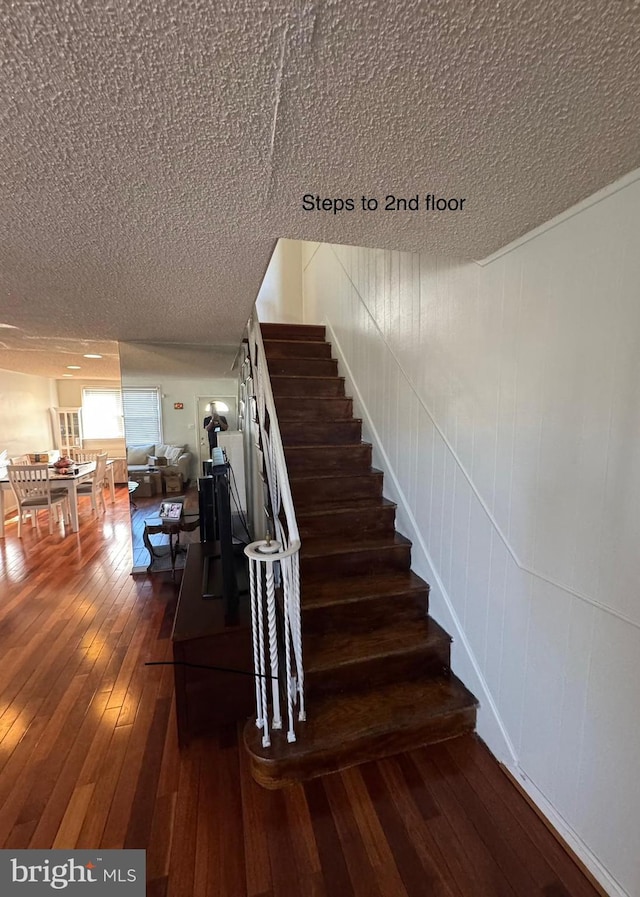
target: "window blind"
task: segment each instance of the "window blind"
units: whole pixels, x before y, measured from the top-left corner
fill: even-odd
[[[124,431],[121,392],[119,388],[82,388],[82,416],[84,437],[90,439],[106,439],[123,438]]]
[[[162,435],[160,400],[160,393],[158,388],[123,388],[122,393],[126,440],[128,445],[151,444],[158,444],[163,442]]]

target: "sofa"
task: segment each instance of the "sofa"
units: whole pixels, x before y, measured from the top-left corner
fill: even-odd
[[[154,458],[162,457],[167,459],[167,471],[170,467],[173,472],[182,474],[184,484],[188,482],[190,475],[191,454],[184,445],[147,444],[127,446],[127,465],[129,474],[147,471],[149,464],[149,457]]]

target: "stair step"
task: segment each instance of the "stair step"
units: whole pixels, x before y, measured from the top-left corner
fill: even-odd
[[[307,577],[322,577],[338,575],[351,576],[394,570],[408,570],[410,566],[411,541],[395,532],[392,536],[369,538],[358,540],[339,538],[314,537],[306,539],[301,547],[300,568],[304,583]]]
[[[305,340],[285,340],[263,339],[263,344],[268,361],[272,358],[332,358],[332,348],[330,343]]]
[[[347,473],[338,470],[334,472],[321,472],[310,475],[298,472],[287,461],[290,477],[290,482],[296,513],[309,509],[325,507],[340,507],[358,500],[364,503],[375,502],[382,497],[383,473],[376,469]]]
[[[306,358],[284,357],[268,357],[268,366],[270,375],[305,376],[336,377],[338,373],[338,363],[336,359],[330,358]]]
[[[338,629],[355,633],[371,628],[383,620],[394,619],[423,619],[428,613],[429,584],[410,571],[395,571],[372,576],[344,577],[305,581],[302,585],[302,607],[303,627],[304,635],[332,631]]]
[[[370,630],[356,633],[338,630],[308,635],[305,639],[305,693],[309,699],[332,692],[344,692],[375,688],[398,679],[409,679],[426,674],[441,675],[447,671],[450,660],[451,637],[432,619],[394,619],[390,616],[385,625],[372,626]]]
[[[285,420],[351,419],[353,414],[353,400],[349,397],[338,396],[306,397],[302,400],[300,396],[274,396],[279,423]]]
[[[440,677],[423,676],[386,685],[374,690],[316,697],[308,721],[296,723],[296,742],[288,744],[285,730],[273,731],[271,747],[262,748],[261,733],[251,719],[245,726],[244,737],[253,778],[264,787],[274,789],[361,763],[458,736],[474,730],[477,701],[453,674]]]
[[[371,468],[371,445],[366,443],[360,443],[352,445],[292,446],[284,446],[287,467],[289,474],[294,477],[306,474],[329,475],[338,472],[345,473],[364,474]]]
[[[274,397],[281,396],[344,396],[345,392],[344,385],[344,378],[340,377],[303,376],[271,375],[271,384]]]
[[[377,533],[382,534],[390,534],[394,532],[396,504],[385,499],[381,499],[375,504],[366,504],[362,506],[335,508],[326,508],[302,511],[296,515],[301,538],[305,539],[324,534],[330,534],[348,536]]]
[[[362,420],[358,419],[342,420],[330,420],[326,419],[316,420],[278,420],[284,445],[288,447],[307,445],[341,445],[358,444],[361,439]]]
[[[262,323],[260,326],[263,340],[285,340],[306,341],[310,340],[324,342],[325,340],[325,327],[322,325],[313,325],[270,323]]]

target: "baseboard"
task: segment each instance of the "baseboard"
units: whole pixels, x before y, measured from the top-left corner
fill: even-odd
[[[543,794],[519,767],[511,768],[501,762],[501,769],[524,798],[562,847],[579,867],[597,891],[604,897],[631,897],[596,858],[573,829],[556,810]]]

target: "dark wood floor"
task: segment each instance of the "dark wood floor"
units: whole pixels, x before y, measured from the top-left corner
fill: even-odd
[[[83,502],[80,533],[64,537],[61,529],[48,537],[46,526],[18,541],[15,523],[9,523],[0,554],[0,848],[146,847],[149,896],[210,897],[419,897],[594,897],[596,892],[507,779],[479,741],[471,737],[358,767],[282,791],[264,791],[250,780],[235,728],[180,752],[177,745],[172,669],[144,662],[171,659],[170,631],[177,590],[169,575],[132,577],[127,489],[119,489],[117,504],[95,519]]]

